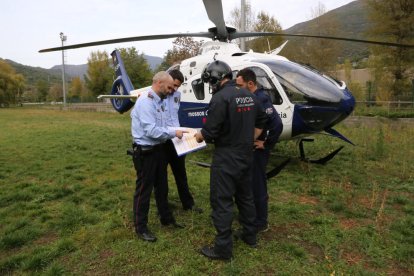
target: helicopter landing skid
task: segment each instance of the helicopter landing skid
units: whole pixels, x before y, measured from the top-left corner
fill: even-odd
[[[303,142],[312,142],[315,140],[312,138],[304,138],[300,140],[299,144],[299,148],[300,152],[301,160],[305,162],[320,164],[324,165],[330,160],[340,151],[341,151],[344,146],[339,147],[339,148],[325,156],[319,159],[310,159],[305,157]]]
[[[289,163],[291,159],[289,158],[288,158],[280,164],[278,166],[266,173],[266,179],[269,179],[279,174],[282,169]]]

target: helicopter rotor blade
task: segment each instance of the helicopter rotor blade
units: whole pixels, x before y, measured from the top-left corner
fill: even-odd
[[[209,19],[214,23],[217,28],[217,35],[220,39],[227,38],[228,34],[224,19],[223,13],[222,2],[221,0],[203,0]]]
[[[298,34],[277,33],[269,32],[234,32],[229,35],[230,40],[237,38],[244,37],[253,37],[258,36],[256,37],[265,36],[276,36],[297,37],[316,38],[325,39],[336,40],[356,42],[363,43],[381,45],[386,46],[390,46],[406,48],[414,48],[414,45],[407,44],[403,44],[388,42],[377,41],[357,39],[341,37],[327,36],[316,35]]]
[[[204,37],[213,39],[215,35],[210,32],[201,32],[197,33],[178,33],[174,34],[154,35],[141,36],[113,39],[99,41],[84,43],[69,45],[58,47],[50,48],[39,50],[39,53],[58,51],[72,49],[87,47],[102,45],[118,43],[137,41],[154,40],[173,38],[180,37]]]

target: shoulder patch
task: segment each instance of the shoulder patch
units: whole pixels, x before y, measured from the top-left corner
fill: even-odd
[[[266,112],[267,115],[269,115],[273,114],[273,108],[269,107],[271,108],[267,108],[265,112]]]
[[[148,92],[148,96],[147,94],[148,98],[153,99],[154,97],[151,92]]]

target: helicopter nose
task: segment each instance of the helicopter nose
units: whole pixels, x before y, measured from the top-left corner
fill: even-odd
[[[310,133],[319,132],[332,127],[346,118],[353,112],[355,105],[355,98],[347,88],[343,90],[343,94],[339,102],[334,103],[321,101],[313,103],[300,104],[296,104],[294,113],[292,131],[292,136],[299,135],[305,133]]]
[[[344,95],[341,106],[343,107],[343,109],[344,113],[350,115],[353,111],[355,107],[356,102],[354,97],[348,89],[347,87],[345,90],[344,88]]]

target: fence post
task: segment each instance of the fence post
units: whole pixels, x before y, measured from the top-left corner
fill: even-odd
[[[367,101],[367,106],[370,106],[371,96],[372,83],[371,81],[367,81],[366,84],[368,94]]]
[[[414,79],[412,79],[412,103],[414,109]]]

